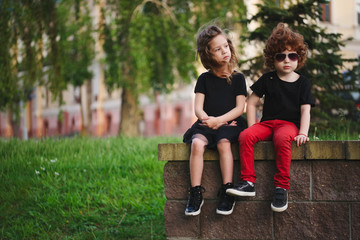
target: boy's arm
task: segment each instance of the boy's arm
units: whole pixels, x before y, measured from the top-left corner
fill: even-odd
[[[301,105],[301,112],[300,125],[300,129],[298,135],[293,140],[297,142],[297,146],[299,146],[306,143],[308,140],[309,142],[308,134],[310,123],[310,113],[311,105],[309,104],[305,104]]]
[[[247,121],[248,127],[249,127],[256,123],[256,107],[260,99],[261,98],[254,93],[252,93],[248,99],[247,101],[247,105],[246,109]]]

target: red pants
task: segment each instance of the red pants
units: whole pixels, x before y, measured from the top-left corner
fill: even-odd
[[[291,188],[289,183],[290,177],[291,153],[291,144],[293,140],[298,133],[299,130],[294,123],[281,120],[270,120],[254,124],[240,133],[239,140],[240,165],[241,173],[241,180],[249,181],[254,183],[256,178],[254,167],[254,145],[256,142],[263,141],[272,140],[274,144],[276,156],[276,162],[277,172],[274,177],[274,183],[275,187],[280,187],[286,189]]]

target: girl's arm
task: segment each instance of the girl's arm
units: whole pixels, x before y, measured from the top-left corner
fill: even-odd
[[[238,117],[243,113],[245,106],[245,96],[243,95],[237,95],[236,98],[236,104],[235,108],[234,108],[225,114],[221,115],[222,116],[214,117],[210,116],[207,120],[203,121],[203,124],[213,129],[217,129],[221,126],[227,124],[227,122],[237,118]]]
[[[206,96],[202,93],[197,92],[195,95],[195,106],[194,104],[195,110],[195,114],[198,119],[202,121],[209,118],[207,114],[203,109],[205,97]]]
[[[305,104],[301,105],[301,112],[300,125],[300,129],[298,135],[293,140],[297,142],[297,146],[299,146],[306,143],[308,140],[309,142],[308,134],[310,123],[310,113],[311,105],[309,104]]]
[[[252,93],[248,99],[247,102],[247,106],[246,110],[247,114],[247,119],[248,127],[249,127],[256,123],[256,107],[260,99],[261,98],[254,93]]]

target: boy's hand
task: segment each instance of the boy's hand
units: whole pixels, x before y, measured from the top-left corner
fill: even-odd
[[[304,134],[299,134],[294,138],[294,141],[298,142],[297,143],[298,148],[300,145],[304,144],[309,141],[309,138]]]

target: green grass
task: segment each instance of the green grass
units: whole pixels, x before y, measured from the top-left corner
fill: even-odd
[[[180,142],[179,138],[112,138],[106,139],[74,138],[56,140],[50,139],[38,141],[34,140],[24,141],[18,140],[0,141],[0,239],[165,239],[164,217],[163,212],[165,201],[163,180],[162,176],[164,163],[157,160],[157,143]]]
[[[155,239],[166,239],[165,232],[163,211],[165,202],[163,178],[162,178],[164,163],[157,160],[157,143],[181,142],[180,138],[173,138],[110,138],[106,139],[84,138],[35,140],[23,141],[14,139],[10,140],[0,140],[0,239]],[[325,133],[311,136],[312,140],[360,140],[359,133],[351,136],[345,133]]]

